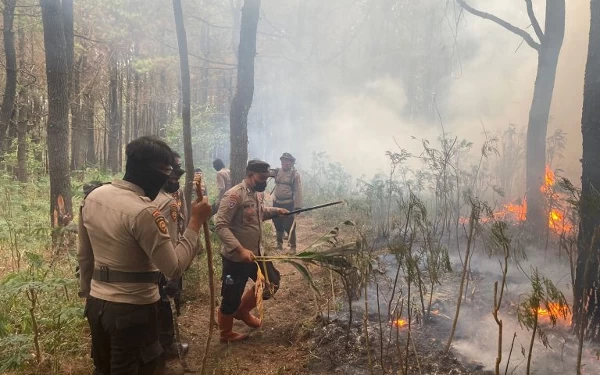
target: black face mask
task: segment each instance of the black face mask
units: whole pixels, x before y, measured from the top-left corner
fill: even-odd
[[[253,190],[259,192],[263,192],[265,191],[267,186],[267,182],[260,182],[254,181],[254,185]]]
[[[172,193],[170,194],[177,192],[180,188],[180,183],[178,182],[173,182],[169,180],[168,180],[165,185],[164,190],[168,193]]]
[[[128,161],[125,175],[123,179],[137,185],[144,190],[145,195],[152,200],[154,200],[167,181],[169,176],[153,168],[146,163],[142,163],[134,161]]]

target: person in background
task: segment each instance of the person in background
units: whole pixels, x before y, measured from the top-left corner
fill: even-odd
[[[218,191],[218,196],[213,206],[213,214],[218,210],[219,204],[223,196],[231,187],[231,173],[229,169],[225,167],[225,165],[221,159],[218,158],[213,161],[213,168],[217,171],[216,180]]]
[[[291,154],[286,152],[280,157],[281,167],[270,171],[275,180],[275,184],[273,206],[279,208],[285,208],[288,212],[302,208],[302,185],[300,176],[294,166],[296,160]],[[285,231],[289,234],[290,251],[292,254],[296,252],[296,234],[295,215],[281,217],[277,217],[272,220],[276,229],[277,249],[282,251]]]
[[[203,172],[201,168],[195,168],[194,171],[194,181],[195,181],[199,178],[201,178],[201,191],[203,192],[203,196],[208,196],[208,192],[206,186],[206,181],[205,181]],[[196,189],[193,189],[192,194],[194,198],[196,194]]]
[[[179,235],[183,234],[186,228],[188,215],[187,210],[187,206],[184,191],[178,178],[178,181],[180,187],[176,192],[172,193],[173,198],[175,201],[179,209],[178,225],[178,229]],[[176,165],[176,167],[184,173],[185,169],[184,171],[182,164],[182,160],[180,154],[176,152],[173,152],[174,158],[174,169]]]
[[[181,350],[182,355],[186,355],[189,349],[189,344],[180,342],[181,343],[175,343],[175,333],[173,315],[170,298],[174,298],[176,313],[178,316],[180,313],[182,286],[182,277],[175,279],[168,280],[166,276],[161,273],[159,277],[158,288],[159,286],[160,299],[158,305],[158,318],[159,340],[164,351],[159,365],[164,367],[164,360],[176,357]],[[166,218],[168,230],[173,246],[176,246],[179,240],[180,233],[179,229],[182,215],[180,207],[174,196],[179,195],[180,187],[179,181],[184,172],[179,161],[178,153],[173,153],[174,158],[173,169],[164,187],[153,202],[160,211],[162,215]]]
[[[198,233],[202,225],[210,216],[210,206],[205,198],[191,203],[190,223],[175,247],[171,241],[166,220],[153,202],[171,174],[173,161],[172,151],[167,144],[155,137],[141,137],[126,145],[126,170],[124,178],[99,187],[88,193],[80,205],[78,258],[80,270],[80,296],[86,298],[85,314],[91,330],[92,354],[96,375],[154,374],[157,360],[162,351],[158,338],[157,303],[160,298],[157,284],[160,271],[170,279],[179,278],[198,252]]]
[[[258,160],[252,160],[247,163],[246,177],[241,183],[228,190],[221,199],[218,212],[215,220],[217,233],[222,243],[222,284],[221,293],[222,299],[218,314],[218,322],[220,329],[220,342],[233,342],[246,339],[248,335],[239,333],[233,331],[233,318],[243,321],[248,327],[257,328],[263,323],[250,312],[256,305],[254,286],[246,291],[244,290],[249,277],[256,282],[258,265],[254,262],[255,256],[262,255],[261,243],[262,229],[262,221],[287,214],[287,210],[280,208],[268,208],[263,206],[264,193],[270,173],[268,163]]]

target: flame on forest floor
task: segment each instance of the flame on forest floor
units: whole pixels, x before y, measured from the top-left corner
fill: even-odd
[[[392,322],[392,325],[396,327],[401,328],[408,325],[408,322],[406,320],[402,319],[397,319]]]
[[[547,320],[550,321],[553,315],[558,321],[566,324],[571,325],[572,321],[572,314],[570,310],[568,305],[561,305],[557,303],[551,303],[547,305],[549,306],[544,306],[537,309],[538,319],[543,321]]]
[[[573,225],[566,214],[566,210],[561,201],[564,197],[555,191],[556,179],[554,172],[547,165],[544,180],[544,184],[540,189],[546,199],[550,204],[550,209],[548,213],[548,228],[553,232],[557,234],[570,233],[573,231]],[[520,223],[526,221],[527,203],[526,199],[521,199],[503,205],[502,208],[493,212],[493,219],[498,220],[515,223]],[[462,224],[468,224],[470,218],[460,218],[459,222]],[[490,221],[491,218],[483,217],[480,221],[484,223]]]

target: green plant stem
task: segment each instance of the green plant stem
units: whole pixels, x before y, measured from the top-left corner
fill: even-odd
[[[383,373],[385,374],[385,370],[383,358],[383,330],[381,318],[380,303],[379,304],[380,299],[379,292],[379,286],[377,282],[376,283],[376,287],[377,307],[378,321],[379,325],[380,357],[380,365]]]
[[[369,335],[368,328],[368,300],[367,287],[368,283],[366,281],[364,284],[364,297],[365,309],[363,321],[364,325],[365,337],[365,343],[367,354],[369,370],[370,374],[373,375],[374,371],[370,345]]]
[[[507,375],[509,367],[509,365],[512,354],[514,347],[514,343],[517,335],[515,331],[513,337],[510,350],[509,352],[509,356],[508,356],[504,375]]]
[[[478,208],[473,205],[469,221],[469,232],[467,240],[467,245],[465,257],[463,264],[463,268],[456,309],[451,331],[445,350],[447,352],[449,352],[453,339],[455,333],[460,311],[465,282],[471,249],[472,242],[474,235],[474,231],[475,223],[479,216],[477,213]]]
[[[583,299],[579,313],[580,317],[579,321],[578,338],[578,345],[577,360],[576,369],[577,375],[581,375],[581,365],[584,340],[585,332],[586,320],[585,307],[587,304],[588,297],[588,293],[584,288],[582,299]],[[587,286],[589,274],[590,259],[592,252],[594,248],[600,231],[600,227],[597,227],[594,232],[585,265],[584,269],[583,284],[585,286]]]
[[[29,308],[29,311],[32,322],[33,338],[34,342],[34,346],[36,354],[36,361],[39,365],[41,361],[41,351],[39,339],[39,328],[36,316],[35,317],[35,312],[37,305],[37,292],[31,287],[26,293],[29,300],[31,304]]]
[[[538,326],[538,313],[537,308],[534,314],[534,321],[533,330],[529,347],[527,363],[526,374],[529,375],[530,373],[533,348],[535,340],[535,336],[537,332]]]

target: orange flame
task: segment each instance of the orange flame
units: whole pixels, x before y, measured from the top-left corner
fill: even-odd
[[[548,228],[557,233],[571,233],[573,230],[573,225],[565,214],[566,210],[559,203],[560,195],[553,190],[556,183],[556,178],[554,173],[549,166],[546,166],[544,182],[540,189],[549,202],[552,202],[552,206],[548,214]],[[493,213],[494,219],[517,223],[526,221],[527,202],[524,198],[520,203],[514,202],[505,204],[501,209]],[[459,224],[468,224],[469,218],[459,218]],[[490,218],[482,218],[480,222],[487,222]]]
[[[572,322],[572,315],[570,310],[567,305],[561,305],[557,303],[549,303],[547,308],[541,307],[537,309],[538,318],[542,320],[550,320],[550,316],[552,315],[556,317],[558,321],[566,323],[570,325]]]
[[[397,319],[392,322],[393,326],[400,328],[401,328],[407,325],[409,323],[406,320],[402,319]]]

